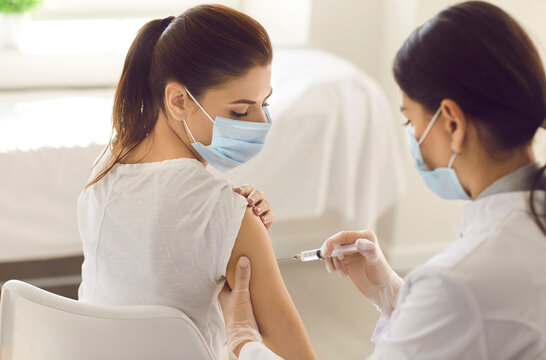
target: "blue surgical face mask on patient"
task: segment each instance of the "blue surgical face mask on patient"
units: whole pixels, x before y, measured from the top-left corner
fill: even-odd
[[[413,126],[407,127],[407,136],[410,149],[414,162],[414,166],[418,171],[428,188],[440,197],[444,199],[455,199],[470,200],[470,198],[463,188],[456,173],[452,167],[454,161],[457,154],[454,152],[447,167],[440,167],[430,171],[425,164],[420,150],[420,146],[429,132],[432,126],[439,116],[441,112],[441,108],[439,108],[426,128],[420,140],[416,139]]]
[[[211,144],[206,146],[195,140],[185,120],[184,124],[192,140],[192,146],[206,162],[218,170],[224,172],[232,169],[247,162],[258,154],[264,146],[266,137],[271,127],[271,121],[269,113],[265,105],[263,109],[266,119],[266,123],[235,120],[217,116],[214,120],[196,100],[186,88],[188,94],[213,124],[213,134]]]

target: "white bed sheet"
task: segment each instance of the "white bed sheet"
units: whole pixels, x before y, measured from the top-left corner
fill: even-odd
[[[341,217],[343,225],[352,228],[374,227],[379,216],[406,190],[399,141],[385,96],[377,84],[351,64],[330,54],[314,50],[276,50],[273,66],[273,95],[270,102],[274,124],[263,151],[247,165],[224,174],[236,184],[248,182],[265,191],[275,211],[277,223],[318,219],[334,209]],[[48,258],[81,254],[81,248],[76,219],[76,200],[88,176],[88,170],[108,139],[113,89],[2,93],[0,100],[0,236],[0,261]]]

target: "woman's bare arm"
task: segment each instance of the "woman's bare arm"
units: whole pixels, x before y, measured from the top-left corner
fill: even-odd
[[[250,293],[256,320],[263,338],[264,344],[277,354],[287,360],[294,359],[317,359],[300,317],[282,279],[270,241],[267,231],[258,217],[254,215],[251,209],[247,208],[228,264],[226,276],[229,286],[233,284],[236,265],[239,257],[244,255],[250,259],[252,271],[252,275],[250,283]]]

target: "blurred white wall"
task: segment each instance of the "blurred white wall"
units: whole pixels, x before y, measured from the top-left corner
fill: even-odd
[[[399,91],[392,77],[391,68],[395,53],[410,33],[418,26],[432,17],[443,8],[459,2],[444,0],[343,0],[313,0],[309,45],[332,52],[350,60],[374,78],[381,84],[389,98],[396,123],[402,124],[403,120],[399,112]],[[404,154],[409,184],[409,191],[400,201],[394,221],[394,232],[392,241],[395,245],[392,255],[401,268],[409,268],[422,261],[454,239],[451,225],[459,223],[461,209],[465,203],[461,201],[443,201],[427,190],[418,174],[413,168],[410,156],[404,145]],[[543,60],[546,59],[546,22],[543,17],[546,12],[546,1],[538,0],[519,1],[515,0],[495,0],[490,2],[504,9],[518,20],[530,34],[541,54]],[[536,145],[540,148],[539,160],[546,161],[546,142],[543,130],[539,137],[543,140]],[[406,143],[402,127],[400,127],[400,142]]]
[[[308,41],[310,25],[312,0],[241,0],[240,9],[261,23],[266,28],[271,39],[275,45],[290,46],[305,44]],[[291,10],[287,11],[288,7]]]
[[[149,20],[180,14],[190,7],[207,2],[200,0],[145,0],[137,2],[130,0],[44,0],[44,3],[32,12],[32,22],[30,16],[25,16],[20,32],[18,50],[2,48],[2,33],[0,33],[0,76],[0,90],[29,89],[48,87],[110,87],[115,85],[127,51],[139,28]],[[309,36],[312,0],[216,0],[211,2],[223,4],[245,12],[259,21],[268,31],[274,46],[306,46]],[[0,15],[0,29],[4,20]],[[47,72],[41,71],[45,67]]]

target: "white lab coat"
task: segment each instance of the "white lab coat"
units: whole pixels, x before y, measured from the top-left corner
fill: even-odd
[[[398,297],[395,309],[390,320],[380,319],[373,339],[376,343],[375,352],[367,359],[371,360],[426,359],[492,359],[496,360],[511,359],[546,359],[546,239],[533,221],[528,209],[529,191],[519,191],[491,195],[472,202],[464,208],[462,226],[456,229],[458,241],[407,275]],[[259,359],[279,359],[261,343],[246,344],[240,355],[240,360]],[[537,208],[543,214],[546,201],[546,191],[537,191]]]

